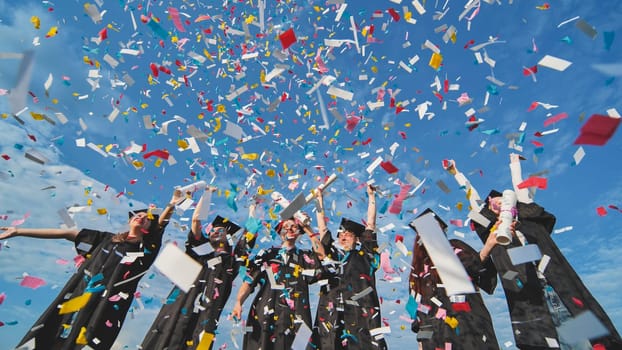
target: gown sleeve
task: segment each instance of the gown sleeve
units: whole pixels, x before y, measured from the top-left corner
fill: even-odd
[[[459,240],[451,240],[452,245],[458,250],[457,255],[475,285],[487,292],[489,294],[493,293],[497,283],[497,275],[493,265],[490,259],[488,259],[484,262],[482,262],[478,252],[465,243]]]
[[[97,246],[105,239],[112,236],[112,233],[108,232],[94,230],[88,229],[82,229],[75,238],[74,242],[76,250],[79,255],[86,256],[92,253]]]

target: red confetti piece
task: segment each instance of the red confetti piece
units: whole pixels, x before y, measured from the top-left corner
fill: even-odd
[[[530,112],[536,109],[539,105],[539,103],[537,102],[532,102],[530,106],[527,111]]]
[[[537,147],[542,147],[545,145],[541,142],[537,141],[534,140],[530,142],[532,143],[532,144]]]
[[[572,297],[572,300],[574,304],[581,308],[585,307],[584,306],[583,302],[577,298],[576,297]]]
[[[547,179],[545,178],[538,177],[532,176],[534,177],[530,177],[519,184],[516,186],[520,189],[531,187],[536,187],[539,189],[546,189],[547,187]]]
[[[157,78],[159,74],[158,68],[156,64],[152,63],[150,64],[150,68],[152,72],[153,76]]]
[[[452,303],[452,309],[457,312],[470,312],[471,310],[470,304],[467,302],[461,302],[457,303]]]
[[[392,174],[398,172],[398,168],[397,168],[389,161],[385,161],[387,162],[381,162],[380,165],[387,173]]]
[[[601,207],[596,208],[597,214],[600,216],[605,216],[607,215],[607,211],[606,211],[605,207],[601,206]]]
[[[533,66],[528,68],[523,68],[523,74],[524,76],[528,76],[536,74],[538,70],[536,65]]]
[[[107,32],[107,28],[103,28],[99,33],[99,39],[102,41],[107,39],[108,37]]]
[[[164,159],[164,160],[168,160],[168,159],[170,155],[167,151],[161,150],[155,150],[151,152],[149,152],[144,154],[143,157],[145,159],[149,158],[153,156]]]
[[[598,115],[596,114],[591,116],[585,124],[580,128],[580,134],[574,142],[574,144],[599,145],[605,145],[613,135],[620,124],[621,118],[614,118],[604,115]]]
[[[291,28],[279,35],[279,39],[281,42],[283,49],[286,49],[296,42],[296,37],[293,28]]]
[[[6,160],[9,160],[10,158],[11,157],[6,154],[2,154],[1,157]]]
[[[395,22],[398,22],[400,20],[400,16],[399,15],[393,8],[389,8],[388,11],[389,13],[392,17]]]

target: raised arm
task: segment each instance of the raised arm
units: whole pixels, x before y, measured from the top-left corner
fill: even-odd
[[[164,209],[159,217],[158,221],[159,227],[163,227],[167,225],[174,211],[175,206],[181,202],[184,198],[182,193],[179,189],[175,189],[169,203]]]
[[[366,229],[373,231],[375,231],[376,227],[376,200],[375,196],[376,188],[371,185],[367,185],[368,203],[367,218]]]
[[[6,239],[19,236],[36,238],[45,239],[57,239],[61,238],[66,239],[70,241],[75,241],[76,236],[78,235],[79,231],[74,229],[64,229],[42,228],[37,229],[35,228],[28,228],[6,227],[0,227],[0,240]]]
[[[327,224],[326,226],[325,210],[323,198],[323,190],[319,188],[315,190],[315,194],[317,202],[316,213],[316,218],[320,237],[319,240],[322,241],[324,236],[328,231]]]
[[[528,188],[519,189],[518,185],[523,182],[521,165],[520,162],[520,156],[514,153],[510,153],[510,165],[511,178],[514,190],[517,196],[518,202],[529,203],[534,202],[530,195]]]
[[[459,186],[465,190],[467,198],[469,201],[472,210],[477,210],[481,204],[477,203],[482,199],[477,191],[471,184],[464,174],[457,169],[456,164],[454,160],[444,160],[443,165],[444,169],[454,177]]]
[[[201,219],[205,218],[210,206],[211,202],[211,198],[212,194],[217,188],[212,186],[208,186],[205,191],[200,198],[196,205],[192,217],[192,221],[191,228],[195,239],[199,240],[201,237],[202,227],[202,223]]]
[[[304,232],[307,234],[310,239],[312,244],[312,248],[315,253],[320,260],[324,259],[325,255],[325,250],[318,237],[319,236],[315,234],[310,225],[310,220],[309,216],[305,213],[300,212],[295,215],[296,220],[298,224],[302,227]]]

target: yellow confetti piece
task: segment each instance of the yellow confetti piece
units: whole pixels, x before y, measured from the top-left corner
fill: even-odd
[[[214,128],[214,132],[218,132],[221,128],[222,124],[221,126],[221,118],[215,118],[215,119],[216,126]]]
[[[160,167],[163,161],[161,158],[157,158],[155,162],[154,161],[154,166],[156,167]]]
[[[293,276],[296,278],[298,278],[300,274],[300,271],[301,269],[299,265],[295,265],[294,271],[293,272]]]
[[[87,292],[77,297],[75,297],[67,301],[62,304],[59,310],[60,315],[71,313],[78,311],[84,307],[90,299],[91,293]]]
[[[87,206],[91,206],[93,202],[93,201],[92,199],[88,199],[87,202]],[[88,194],[88,192],[84,193],[87,194]]]
[[[452,329],[455,329],[458,325],[459,322],[458,321],[455,317],[447,316],[446,315],[445,322],[445,323],[449,325]]]
[[[438,70],[442,62],[443,58],[441,54],[436,53],[432,53],[432,55],[429,62],[429,66],[436,70]]]
[[[143,103],[139,106],[143,109],[149,108],[148,107],[149,105],[147,103]]]
[[[6,113],[2,113],[1,117],[4,119],[7,119],[8,118],[8,114]]]
[[[46,38],[50,38],[56,36],[58,33],[58,27],[54,26],[50,28],[46,35]]]
[[[242,154],[241,157],[242,159],[247,160],[253,161],[257,159],[259,155],[256,153],[244,153],[246,154]]]
[[[214,338],[214,334],[210,333],[203,333],[203,336],[202,336],[200,341],[196,348],[196,350],[209,350]]]
[[[81,327],[80,333],[76,339],[76,344],[81,345],[87,345],[88,343],[88,341],[86,337],[86,327]]]
[[[108,213],[106,208],[98,208],[97,211],[98,214],[101,215],[106,215]]]
[[[137,169],[139,169],[143,167],[144,165],[144,163],[140,161],[136,160],[134,160],[133,162],[132,160],[132,165]]]
[[[450,37],[451,42],[454,44],[455,44],[457,40],[457,36],[455,32],[453,32]]]
[[[40,18],[36,16],[32,16],[30,19],[30,21],[33,25],[35,29],[40,29],[40,23],[41,25]]]
[[[266,171],[266,175],[271,178],[272,178],[276,175],[276,171],[273,169],[269,169]]]
[[[43,114],[36,113],[31,111],[30,113],[33,119],[36,120],[40,121],[45,119]]]
[[[178,147],[185,150],[186,149],[189,147],[189,144],[186,140],[182,139],[181,139],[177,141],[177,143]]]

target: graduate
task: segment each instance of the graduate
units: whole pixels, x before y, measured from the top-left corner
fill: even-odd
[[[321,243],[327,256],[323,262],[324,268],[322,278],[328,280],[328,284],[322,285],[313,332],[312,343],[306,349],[388,349],[382,333],[372,337],[372,332],[382,327],[379,301],[376,286],[375,272],[379,266],[380,259],[375,231],[376,225],[376,210],[375,187],[367,185],[368,205],[366,226],[350,220],[343,218],[338,231],[337,241],[334,240],[326,225],[322,190],[317,190],[318,209],[316,213]]]
[[[533,193],[526,188],[521,189],[518,185],[522,182],[520,158],[517,154],[510,154],[511,179],[518,201],[516,205],[517,219],[516,229],[508,245],[495,245],[491,251],[490,256],[501,279],[507,302],[517,347],[521,349],[547,349],[556,345],[562,349],[582,350],[595,348],[604,349],[622,349],[622,340],[610,319],[598,302],[592,295],[556,245],[551,236],[556,220],[555,216],[533,201]],[[488,222],[479,223],[474,219],[474,227],[482,242],[486,242],[490,234],[494,234],[498,227],[497,223],[501,210],[501,193],[493,189],[482,206],[480,196],[463,174],[459,172],[454,161],[447,161],[444,165],[445,169],[454,176],[459,185],[465,189],[473,210],[480,213]],[[608,331],[607,335],[572,344],[567,343],[561,334],[557,334],[557,328],[566,321],[588,311],[592,313]],[[540,265],[541,260],[514,265],[507,251],[512,248],[522,247],[529,244],[536,245],[541,253],[548,260],[545,265]]]
[[[477,293],[448,296],[431,258],[417,233],[413,250],[412,269],[409,280],[411,294],[421,307],[416,311],[417,316],[411,326],[411,330],[418,334],[419,350],[430,350],[450,348],[454,350],[477,350],[481,349],[498,350],[499,348],[490,315],[479,292],[480,288],[489,294],[493,293],[497,283],[496,272],[493,265],[487,257],[495,244],[493,235],[489,239],[479,253],[467,244],[457,239],[449,240],[450,245],[464,267]],[[447,229],[447,224],[440,219],[431,209],[426,209],[419,217],[431,212],[444,233]],[[411,224],[411,228],[417,232],[416,228]]]
[[[252,233],[244,231],[235,223],[217,215],[204,232],[201,217],[209,211],[211,194],[217,188],[208,187],[197,203],[192,216],[192,226],[185,244],[187,254],[201,264],[202,268],[191,289],[186,293],[176,287],[172,290],[141,344],[141,348],[150,350],[165,349],[171,350],[184,349],[211,349],[221,313],[230,295],[233,283],[241,267],[245,266],[251,249],[254,245],[256,236]],[[249,218],[254,216],[255,203],[249,206]],[[235,246],[230,245],[234,237],[238,237]]]
[[[301,326],[310,331],[312,324],[308,285],[316,282],[320,272],[320,261],[323,257],[323,250],[317,237],[313,233],[309,224],[309,216],[298,212],[296,217],[280,221],[275,229],[282,241],[281,246],[260,251],[250,262],[248,270],[237,296],[235,305],[232,312],[234,319],[241,319],[243,303],[254,290],[258,289],[246,319],[246,331],[243,342],[243,349],[256,350],[274,350],[291,349],[295,341],[307,344],[308,336],[301,340],[296,338]],[[296,244],[305,231],[312,241],[313,251],[300,249]]]
[[[118,335],[127,313],[132,303],[139,281],[151,266],[161,246],[162,235],[175,206],[183,197],[180,191],[176,189],[169,203],[159,216],[152,213],[152,209],[129,212],[128,231],[121,233],[113,233],[88,229],[77,230],[69,229],[0,227],[0,239],[19,236],[47,239],[56,239],[63,238],[74,242],[77,253],[85,259],[74,274],[20,342],[18,348],[49,350],[81,349],[85,347],[92,349],[110,349]]]

